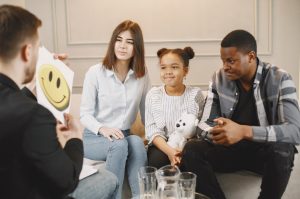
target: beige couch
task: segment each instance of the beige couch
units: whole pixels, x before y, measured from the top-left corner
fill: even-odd
[[[252,199],[257,198],[260,190],[261,177],[251,173],[244,171],[239,172],[228,174],[218,174],[217,176],[221,186],[223,189],[225,194],[228,199]],[[295,164],[288,186],[284,194],[283,199],[300,199],[300,159],[298,155],[296,155],[294,164]],[[79,110],[81,94],[73,94],[71,100],[71,108],[70,112],[75,118],[79,118]],[[145,131],[141,121],[139,116],[136,121],[130,130],[144,139]],[[123,189],[123,198],[125,199],[129,198],[130,194],[128,191],[128,183],[125,182]],[[86,160],[87,165],[91,161]]]

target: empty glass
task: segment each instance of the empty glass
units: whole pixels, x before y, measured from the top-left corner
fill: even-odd
[[[179,198],[178,187],[178,181],[180,173],[180,172],[177,166],[174,166],[168,165],[166,166],[165,166],[156,171],[156,176],[158,183],[158,185],[156,199],[177,199]]]
[[[140,193],[140,199],[155,199],[156,189],[156,178],[155,173],[157,169],[155,167],[145,166],[146,167],[141,167],[138,172],[139,183]]]
[[[195,174],[191,172],[182,172],[181,174],[180,172],[178,184],[179,188],[179,194],[181,199],[194,199],[195,197],[196,178],[196,174]]]

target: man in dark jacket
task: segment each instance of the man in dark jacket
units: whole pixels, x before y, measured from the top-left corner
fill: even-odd
[[[110,173],[103,171],[79,182],[79,175],[82,167],[83,159],[83,153],[82,134],[79,127],[79,123],[74,121],[70,115],[65,115],[67,126],[57,123],[53,115],[45,108],[37,103],[33,94],[26,88],[20,90],[21,86],[33,80],[38,55],[39,43],[38,29],[41,25],[41,21],[35,16],[26,10],[16,6],[2,5],[0,8],[0,155],[1,159],[0,168],[0,197],[7,199],[15,198],[32,199],[58,199],[67,197],[68,195],[78,198],[88,197],[91,198],[113,198],[114,193],[118,187],[116,177]]]

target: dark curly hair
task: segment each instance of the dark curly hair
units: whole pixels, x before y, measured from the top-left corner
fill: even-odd
[[[188,67],[189,65],[189,60],[193,58],[194,56],[194,52],[192,48],[190,47],[186,47],[183,49],[180,48],[172,49],[163,48],[157,51],[157,55],[159,58],[160,59],[166,54],[171,53],[175,54],[179,56],[183,62],[185,67]]]

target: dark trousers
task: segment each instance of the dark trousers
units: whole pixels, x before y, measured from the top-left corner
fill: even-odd
[[[281,198],[286,188],[293,167],[294,155],[296,149],[293,144],[285,143],[258,143],[244,140],[236,144],[226,147],[227,146],[215,145],[204,140],[188,141],[183,151],[183,155],[180,167],[181,171],[189,171],[195,173],[197,176],[196,192],[200,192],[208,196],[212,199],[222,199],[226,197],[220,187],[215,175],[215,172],[226,172],[228,173],[240,170],[248,170],[262,175],[261,191],[259,197],[261,199],[277,199]]]
[[[156,167],[158,169],[166,165],[167,165],[171,164],[167,155],[156,147],[155,145],[150,145],[147,151],[148,161],[148,165],[151,166]]]

